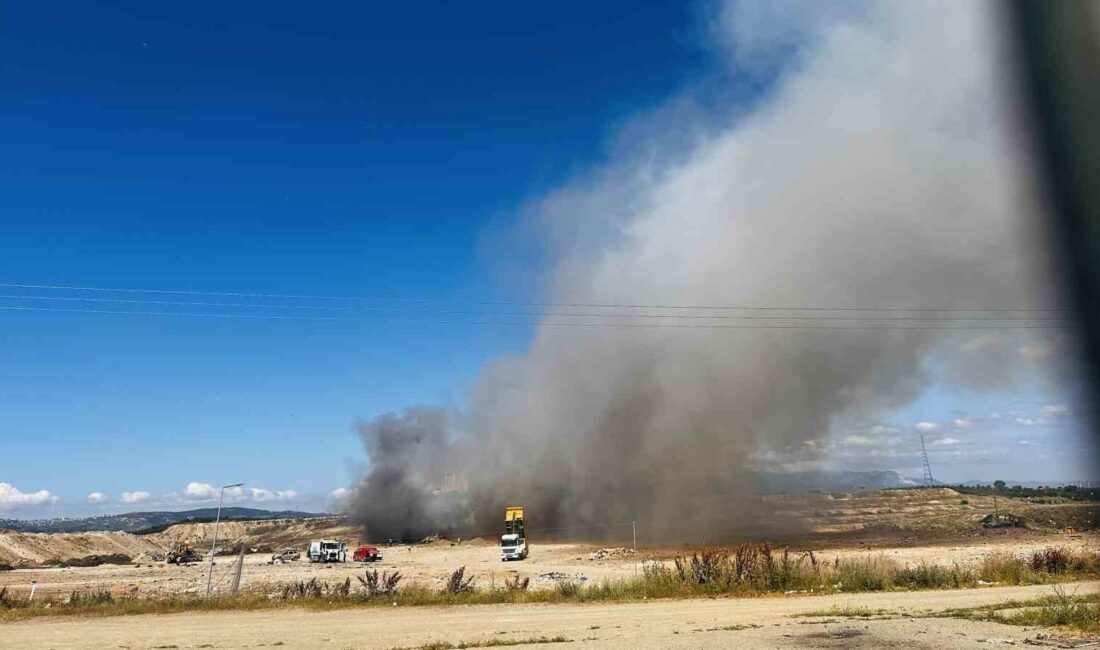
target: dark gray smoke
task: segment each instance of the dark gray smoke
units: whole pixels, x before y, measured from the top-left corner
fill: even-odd
[[[1017,146],[994,31],[993,3],[943,1],[847,5],[815,2],[728,3],[719,10],[713,29],[733,78],[775,68],[777,52],[789,55],[767,95],[751,107],[689,123],[663,113],[630,126],[631,140],[609,164],[533,204],[530,211],[555,263],[545,279],[549,302],[826,307],[1016,307],[1041,304],[1041,247],[1030,230],[1033,203]],[[495,531],[507,503],[527,505],[533,529],[643,520],[650,536],[687,539],[764,532],[774,519],[753,506],[757,471],[780,471],[814,459],[815,444],[854,419],[874,419],[911,402],[938,378],[981,389],[1005,383],[1005,365],[971,353],[986,331],[942,329],[820,329],[895,322],[837,320],[846,317],[890,317],[881,313],[646,309],[593,310],[675,317],[586,319],[645,327],[615,329],[559,327],[578,318],[545,317],[525,355],[499,360],[486,369],[460,416],[418,408],[360,425],[371,468],[356,490],[350,508],[372,538],[420,536],[438,530]],[[464,499],[434,492],[447,472],[465,477]],[[1011,352],[1041,334],[1006,332],[997,340]],[[906,327],[935,327],[937,322],[906,321]],[[688,318],[684,315],[752,317],[743,319]],[[655,323],[693,328],[648,328]]]
[[[370,470],[351,495],[352,517],[377,539],[384,538],[406,539],[421,536],[432,530],[454,530],[465,522],[463,507],[431,493],[441,487],[441,479],[448,470],[449,430],[447,411],[439,408],[419,406],[410,408],[400,414],[386,414],[368,422],[359,422],[356,426],[366,452],[372,461]]]

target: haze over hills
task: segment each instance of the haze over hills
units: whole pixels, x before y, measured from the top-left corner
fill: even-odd
[[[13,519],[0,519],[0,528],[20,532],[60,533],[98,531],[114,531],[131,532],[192,521],[213,521],[217,514],[217,508],[209,507],[182,511],[149,511],[85,517],[27,520]],[[222,520],[253,520],[318,517],[327,514],[287,510],[275,511],[244,507],[223,507],[221,513]]]
[[[853,491],[891,488],[914,487],[917,483],[892,470],[874,470],[872,471],[808,471],[788,473],[764,473],[760,475],[760,483],[764,492],[778,493],[784,492],[831,491]]]

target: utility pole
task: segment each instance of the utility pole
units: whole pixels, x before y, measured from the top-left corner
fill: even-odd
[[[636,521],[632,521],[632,535],[633,539],[632,546],[634,552],[636,553],[637,548],[636,547]]]
[[[224,496],[224,491],[229,488],[239,487],[243,485],[242,483],[228,485],[222,486],[219,493],[219,502],[216,519],[212,545],[209,561],[208,578],[206,589],[206,596],[209,597],[211,593],[212,583],[212,574],[214,562],[214,552],[215,552],[220,522],[220,513],[222,508]]]

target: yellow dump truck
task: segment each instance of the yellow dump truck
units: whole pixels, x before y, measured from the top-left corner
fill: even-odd
[[[505,531],[501,538],[501,561],[518,560],[527,559],[529,552],[526,537],[524,510],[522,506],[508,506],[505,512]]]

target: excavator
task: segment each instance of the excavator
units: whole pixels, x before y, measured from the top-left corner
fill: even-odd
[[[501,561],[518,560],[527,559],[529,552],[526,536],[524,510],[522,506],[508,506],[505,511],[505,531],[501,538]]]

